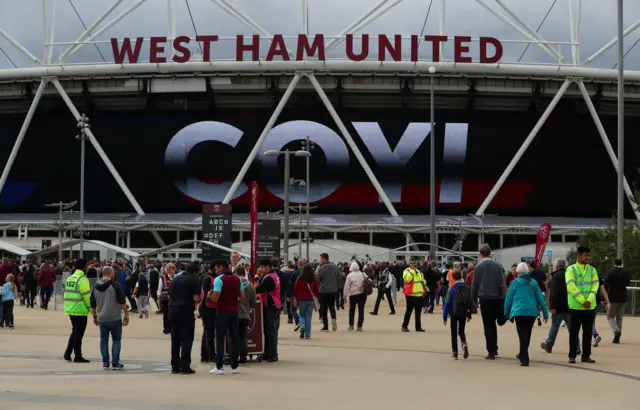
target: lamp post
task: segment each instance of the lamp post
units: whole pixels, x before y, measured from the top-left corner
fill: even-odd
[[[430,243],[432,244],[430,248],[431,258],[434,262],[436,259],[436,251],[438,243],[436,229],[436,214],[435,177],[435,106],[434,83],[434,75],[436,71],[435,67],[429,67],[430,79],[430,119],[431,123],[430,140]]]
[[[498,214],[485,214],[483,213],[479,218],[474,214],[467,214],[470,216],[476,219],[480,219],[481,225],[480,243],[483,244],[485,243],[485,216],[498,216]]]
[[[297,208],[298,209],[292,208],[294,212],[298,211],[298,253],[299,257],[302,257],[302,243],[303,239],[302,226],[302,207],[304,206],[300,202]],[[297,186],[301,189],[305,189],[307,185],[305,180],[301,180],[290,178],[289,182],[290,182],[289,186]]]
[[[290,157],[292,154],[297,157],[307,157],[311,155],[308,151],[301,151],[303,150],[295,151],[286,150],[282,151],[270,150],[265,152],[264,151],[264,156],[284,156],[285,161],[284,178],[284,213],[283,217],[284,221],[283,224],[284,236],[283,240],[284,244],[284,263],[288,265],[289,245],[289,195],[290,173]]]
[[[59,244],[58,258],[58,262],[61,262],[63,258],[62,237],[62,232],[63,212],[70,209],[76,205],[78,201],[74,201],[66,203],[61,201],[57,203],[44,204],[45,207],[50,207],[59,208],[58,236]]]
[[[618,120],[618,145],[617,149],[618,163],[617,186],[617,258],[623,258],[624,224],[624,127],[624,46],[623,41],[624,37],[623,26],[623,0],[617,0],[617,20],[618,72],[617,96]]]
[[[305,231],[306,245],[306,261],[309,262],[310,254],[310,204],[309,200],[310,196],[310,166],[311,154],[306,157],[306,227]],[[305,141],[303,141],[302,146],[302,151],[307,151],[311,153],[315,147],[315,143],[311,141],[309,136],[307,136]]]
[[[474,218],[470,218],[461,217],[457,218],[446,218],[449,220],[458,223],[459,227],[459,240],[458,238],[459,244],[459,251],[461,254],[462,250],[462,240],[463,236],[462,225],[465,221],[473,219]]]
[[[80,132],[75,138],[81,141],[80,178],[80,227],[79,231],[80,235],[80,258],[84,257],[83,256],[84,226],[84,207],[85,173],[85,142],[87,138],[86,132],[90,127],[89,118],[83,113],[78,121],[77,126]]]
[[[123,213],[118,215],[118,218],[121,219],[122,223],[122,229],[119,235],[118,236],[116,246],[121,246],[122,248],[126,248],[125,235],[126,237],[126,226],[125,224],[127,219],[132,217],[136,215],[129,214]],[[122,243],[122,245],[119,244]]]

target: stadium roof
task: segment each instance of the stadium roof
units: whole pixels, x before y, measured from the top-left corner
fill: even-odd
[[[458,233],[461,226],[464,231],[472,233],[481,231],[484,225],[484,232],[488,234],[496,233],[527,234],[536,232],[540,225],[546,222],[552,225],[552,234],[577,234],[584,229],[604,229],[612,226],[612,220],[608,218],[523,217],[485,216],[484,220],[470,216],[449,216],[437,215],[437,230],[442,233]],[[358,214],[312,214],[310,220],[310,230],[317,232],[321,231],[332,232],[391,232],[410,233],[429,232],[429,215],[407,215],[396,217],[377,214],[366,215]],[[135,230],[185,230],[196,231],[201,230],[202,214],[150,214],[125,218],[117,214],[95,214],[89,213],[84,216],[85,229],[90,230]],[[57,230],[59,223],[57,214],[1,214],[0,219],[0,229],[6,230],[17,229],[21,225],[33,230]],[[234,231],[250,231],[250,214],[233,214]],[[75,214],[71,217],[66,214],[63,224],[66,228],[71,226],[76,227],[80,224],[79,215]],[[294,227],[307,220],[303,216],[301,222],[296,214],[290,216],[290,225]],[[261,215],[261,218],[282,219],[282,215]]]

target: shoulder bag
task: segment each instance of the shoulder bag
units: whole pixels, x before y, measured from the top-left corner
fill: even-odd
[[[312,296],[313,300],[313,307],[314,311],[318,311],[319,309],[319,305],[317,297],[314,295],[312,291],[308,282],[305,282],[307,287],[309,291]]]

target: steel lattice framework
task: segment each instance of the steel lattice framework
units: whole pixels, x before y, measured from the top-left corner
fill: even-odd
[[[54,12],[48,27],[48,37],[44,45],[44,58],[39,58],[2,28],[0,18],[0,35],[34,64],[30,67],[0,70],[0,81],[27,81],[39,83],[22,127],[0,178],[0,190],[2,190],[47,84],[53,85],[77,121],[81,119],[81,114],[63,86],[61,80],[169,75],[179,78],[218,75],[289,75],[293,77],[224,199],[224,203],[229,203],[259,151],[261,146],[301,79],[306,78],[319,97],[392,216],[397,217],[398,213],[366,161],[317,78],[330,75],[353,75],[426,77],[448,75],[473,76],[483,78],[541,78],[563,82],[554,97],[510,163],[476,213],[477,217],[483,217],[487,208],[560,100],[572,84],[576,85],[591,115],[614,167],[618,168],[618,160],[592,101],[592,94],[585,85],[585,81],[616,81],[617,72],[613,69],[592,68],[591,64],[618,43],[615,38],[583,61],[580,57],[580,35],[583,12],[582,0],[568,0],[571,42],[549,41],[531,27],[502,0],[474,0],[478,5],[500,24],[505,24],[521,37],[517,40],[499,39],[504,43],[513,42],[532,45],[541,49],[553,59],[554,63],[522,63],[514,61],[503,61],[493,64],[417,61],[378,61],[366,60],[357,62],[341,59],[290,61],[240,61],[219,59],[211,62],[159,63],[139,62],[135,64],[98,63],[94,62],[70,63],[69,58],[86,46],[108,42],[99,39],[102,33],[116,26],[129,15],[133,14],[148,0],[135,0],[127,6],[122,0],[115,0],[75,41],[67,42],[55,41],[56,16]],[[399,4],[403,0],[380,0],[338,34],[327,38],[326,50],[331,50],[344,41],[346,35],[359,32]],[[87,137],[139,216],[146,214],[112,163],[91,129],[86,129]],[[213,4],[247,27],[249,31],[268,39],[274,36],[230,0],[212,0]],[[167,22],[166,35],[169,40],[176,38],[176,11],[179,5],[177,0],[166,0]],[[439,5],[439,35],[448,35],[446,20],[447,0],[435,0]],[[302,0],[301,33],[308,34],[309,9],[307,0]],[[640,219],[640,215],[630,187],[625,178],[624,190],[632,205],[636,218]],[[630,82],[640,82],[640,71],[625,71],[625,79]],[[640,19],[625,30],[624,35],[629,35],[640,26]],[[53,47],[66,47],[57,60],[53,58]],[[571,49],[571,55],[566,57],[560,52],[561,46]],[[47,23],[43,0],[43,21],[46,37]],[[433,67],[436,74],[428,70]]]

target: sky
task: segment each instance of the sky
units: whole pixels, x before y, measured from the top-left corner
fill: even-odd
[[[54,42],[75,41],[85,30],[72,5],[88,27],[114,2],[106,0],[0,0],[0,27],[40,59],[44,60],[44,41],[50,37],[43,27],[43,2],[48,31],[51,27],[55,9]],[[232,37],[238,34],[252,35],[256,33],[228,14],[211,0],[175,0],[176,8],[176,34],[194,36],[194,23],[198,33]],[[490,36],[505,40],[524,40],[523,36],[489,12],[474,0],[446,0],[445,35]],[[430,5],[431,8],[423,34],[439,34],[439,12],[441,0],[404,0],[384,15],[354,34],[420,34]],[[272,34],[296,35],[302,32],[302,0],[229,0]],[[580,62],[584,60],[616,36],[616,0],[583,0],[580,36]],[[329,36],[337,34],[380,0],[309,0],[309,34],[320,33]],[[169,34],[167,0],[148,0],[139,8],[95,39],[107,42],[110,38],[164,36]],[[569,2],[573,3],[573,12],[577,13],[579,0],[555,0],[555,4],[539,32],[548,41],[570,41]],[[502,0],[524,22],[535,29],[539,26],[554,0]],[[113,61],[110,43],[98,44],[102,57],[94,45],[84,46],[69,59],[70,63]],[[36,65],[0,36],[0,46],[7,56],[0,51],[0,69],[19,67],[31,67]],[[538,63],[553,63],[553,59],[536,45],[530,45],[521,62]],[[640,19],[640,0],[625,0],[624,28]],[[505,43],[503,61],[518,61],[527,44]],[[599,68],[613,68],[617,58],[617,48],[613,47],[590,65]],[[231,41],[224,41],[216,46],[214,58],[233,58],[236,45]],[[628,69],[640,69],[640,44],[627,54],[624,65]],[[108,22],[133,4],[136,0],[124,0],[102,25]],[[640,29],[625,38],[625,50],[629,50],[640,38]],[[68,46],[59,45],[52,47],[54,63]],[[561,45],[560,51],[567,61],[571,61],[571,49],[569,45]],[[500,12],[506,14],[494,0],[482,0]],[[329,57],[336,58],[345,52],[343,46],[337,48]],[[420,58],[430,59],[430,50],[425,46],[421,51]],[[445,59],[453,56],[453,47],[446,46],[444,52]],[[193,24],[187,6],[187,1],[193,17]],[[269,44],[266,40],[264,46],[264,55]],[[478,55],[473,46],[470,54]]]

